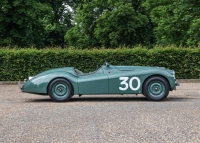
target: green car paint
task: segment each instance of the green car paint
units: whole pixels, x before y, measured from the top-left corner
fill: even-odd
[[[65,79],[69,81],[73,88],[73,94],[80,94],[78,95],[87,94],[143,94],[143,85],[148,78],[153,76],[157,76],[161,77],[165,79],[169,85],[169,90],[171,91],[175,89],[177,84],[175,77],[175,71],[157,67],[137,66],[115,66],[110,64],[106,62],[106,63],[102,65],[99,69],[95,71],[90,73],[82,74],[82,72],[78,72],[74,67],[61,68],[51,69],[53,70],[48,70],[37,75],[32,78],[24,83],[21,89],[24,92],[39,94],[48,94],[48,88],[51,82],[58,78]],[[162,83],[157,82],[155,83],[151,83],[148,88],[149,92],[157,94],[157,89],[160,89],[160,92],[165,91],[165,88]]]
[[[103,66],[105,72],[108,76],[109,80],[109,93],[112,94],[134,94],[138,94],[142,93],[142,86],[145,80],[146,79],[151,76],[156,75],[162,76],[166,78],[170,84],[171,89],[172,91],[175,87],[175,84],[176,80],[173,76],[172,73],[174,73],[170,70],[167,70],[161,69],[157,67],[153,67],[127,66],[112,66],[112,65],[107,68],[107,67]],[[127,90],[120,90],[119,87],[121,87],[121,83],[119,77],[128,77],[127,82],[128,80],[129,84],[128,86],[132,88],[123,88]],[[131,80],[131,78],[132,78],[135,77],[134,79]],[[130,84],[130,80],[132,81],[131,82]],[[126,86],[125,83],[124,85]],[[138,86],[138,90],[137,88]],[[122,79],[123,81],[123,78]]]
[[[109,83],[108,79],[108,75],[103,72],[105,71],[101,68],[96,71],[97,72],[91,73],[84,75],[78,77],[78,82],[79,94],[108,94],[109,88],[108,83]]]
[[[69,80],[73,86],[74,90],[75,91],[77,91],[73,93],[78,94],[78,92],[77,79],[78,76],[76,74],[74,70],[74,68],[70,67],[67,68],[58,68],[46,71],[39,74],[35,76],[26,82],[24,84],[22,87],[22,91],[31,93],[42,94],[47,94],[47,89],[49,84],[52,80],[61,77],[59,78],[64,78]]]

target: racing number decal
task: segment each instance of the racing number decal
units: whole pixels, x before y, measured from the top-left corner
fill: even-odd
[[[137,77],[132,77],[129,81],[129,85],[127,82],[129,78],[130,77],[120,77],[119,79],[123,81],[119,84],[124,85],[126,86],[124,87],[119,87],[119,89],[123,91],[128,89],[128,86],[131,90],[135,91],[139,89],[141,84],[140,79]],[[134,88],[132,84],[134,79],[135,80],[137,81],[137,87]]]
[[[121,77],[118,79],[123,80],[120,84],[123,85],[125,85],[124,89],[123,87],[119,87],[120,90],[124,90],[123,91],[128,89],[128,85],[127,80],[130,78],[126,77]]]
[[[135,91],[139,89],[141,84],[140,81],[141,80],[137,77],[132,77],[129,82],[129,85],[131,89]],[[135,89],[132,85],[133,80],[136,80],[138,85],[137,86]]]

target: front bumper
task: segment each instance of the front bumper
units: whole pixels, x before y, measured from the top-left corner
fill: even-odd
[[[175,85],[174,90],[176,90],[176,87],[179,86],[180,86],[180,84],[175,82]]]

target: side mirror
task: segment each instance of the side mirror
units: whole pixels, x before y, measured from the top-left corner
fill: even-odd
[[[109,63],[107,62],[105,63],[107,67],[109,67]]]

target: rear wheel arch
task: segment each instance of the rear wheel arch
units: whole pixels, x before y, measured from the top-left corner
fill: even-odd
[[[64,102],[70,100],[70,98],[74,95],[74,91],[73,86],[70,81],[65,78],[58,77],[53,79],[52,78],[51,83],[50,81],[47,89],[49,97],[54,101],[59,102]]]
[[[62,79],[66,80],[71,84],[73,92],[72,90],[73,94],[74,92],[74,88],[72,84],[67,78],[63,77],[58,77],[51,79],[51,80],[48,84],[46,89],[47,93],[48,94],[49,94],[48,91],[50,85],[54,80],[58,79]]]

